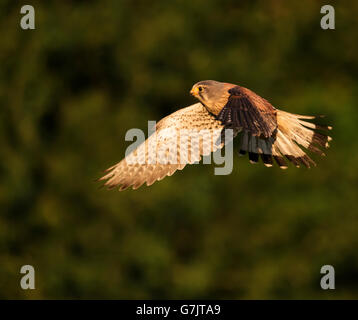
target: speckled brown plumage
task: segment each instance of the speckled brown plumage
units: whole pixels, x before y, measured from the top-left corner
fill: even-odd
[[[206,156],[223,146],[220,138],[224,125],[206,110],[206,109],[201,103],[197,103],[188,107],[181,109],[166,117],[157,123],[156,132],[152,135],[126,158],[114,166],[108,169],[108,173],[99,180],[107,180],[105,185],[111,188],[119,186],[122,191],[131,185],[135,189],[145,183],[149,186],[155,182],[173,174],[177,170],[182,170],[187,163],[191,164],[195,162],[200,161],[202,156]],[[176,145],[176,149],[171,152],[171,146]],[[180,141],[188,141],[188,144],[181,144]],[[198,138],[195,144],[194,138]],[[150,158],[155,155],[156,159]]]

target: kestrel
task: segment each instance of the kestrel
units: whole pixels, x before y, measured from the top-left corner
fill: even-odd
[[[331,130],[330,126],[322,126],[306,121],[316,117],[293,114],[275,108],[266,100],[247,88],[238,85],[210,80],[197,82],[192,88],[190,92],[199,102],[187,107],[180,109],[159,121],[155,128],[155,133],[117,164],[106,170],[106,174],[98,180],[106,180],[105,185],[110,188],[118,187],[123,190],[131,186],[136,189],[145,183],[149,186],[155,182],[173,174],[177,170],[182,170],[186,164],[191,164],[200,160],[202,156],[206,156],[224,146],[223,137],[224,129],[232,129],[234,138],[237,134],[241,134],[240,155],[248,154],[250,162],[257,163],[260,157],[265,165],[269,167],[273,165],[273,158],[281,169],[287,169],[287,160],[297,167],[303,166],[310,167],[317,164],[300,148],[302,147],[319,154],[324,155],[320,148],[328,148],[331,138],[321,130]]]

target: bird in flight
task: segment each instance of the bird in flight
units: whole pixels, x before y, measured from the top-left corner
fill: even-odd
[[[302,166],[309,167],[317,165],[303,150],[302,147],[323,156],[324,154],[320,148],[328,148],[331,138],[323,131],[333,129],[329,126],[321,126],[308,121],[316,117],[289,113],[275,108],[266,100],[247,88],[238,85],[210,80],[195,83],[190,92],[199,102],[187,107],[180,109],[159,121],[156,125],[154,133],[145,141],[118,163],[106,170],[106,174],[98,180],[103,181],[108,188],[117,188],[123,190],[131,186],[136,189],[145,183],[149,186],[155,182],[173,174],[177,170],[181,170],[188,164],[200,161],[202,156],[208,155],[224,146],[223,135],[226,129],[232,129],[233,137],[241,135],[239,154],[243,155],[247,154],[250,162],[257,163],[260,157],[266,167],[271,167],[274,159],[280,168],[287,169],[287,161],[298,167]]]

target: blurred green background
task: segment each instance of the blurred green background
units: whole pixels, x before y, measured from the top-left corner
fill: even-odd
[[[358,179],[358,145],[356,134],[358,119],[358,1],[328,1],[336,8],[336,30],[322,30],[320,9],[327,1],[231,1],[227,0],[171,1],[27,1],[0,0],[0,298],[50,299],[63,298],[154,298],[309,299],[358,298],[358,211],[356,207]],[[285,171],[249,164],[248,159],[235,156],[233,173],[228,176],[214,176],[214,165],[190,166],[151,186],[123,192],[100,190],[94,180],[108,167],[119,161],[130,143],[124,140],[126,130],[133,128],[147,129],[147,120],[158,120],[181,107],[194,103],[189,91],[193,83],[205,79],[233,82],[250,88],[283,110],[304,114],[326,114],[325,122],[334,126],[332,145],[324,159],[314,158],[319,165],[311,170],[292,167]],[[334,265],[336,273],[336,290],[323,291],[320,287],[320,267],[326,264]],[[20,29],[20,9],[23,4],[32,4],[36,11],[36,31]],[[36,290],[22,290],[19,285],[21,265],[32,264],[36,271]]]

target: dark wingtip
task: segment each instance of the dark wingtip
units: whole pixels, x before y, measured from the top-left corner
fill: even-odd
[[[266,167],[272,167],[273,165],[273,160],[271,155],[265,154],[261,154],[261,158],[263,162]]]
[[[288,167],[286,162],[283,157],[279,156],[274,156],[274,158],[276,162],[281,169],[287,169]]]
[[[243,156],[246,155],[246,151],[241,149],[239,151],[239,156]]]
[[[249,158],[250,162],[256,164],[254,163],[258,163],[259,157],[259,155],[257,153],[249,152]]]

